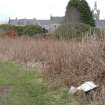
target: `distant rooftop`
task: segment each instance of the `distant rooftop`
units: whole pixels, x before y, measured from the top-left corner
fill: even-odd
[[[38,25],[38,21],[34,18],[35,19],[19,19],[15,18],[17,19],[9,19],[9,22],[8,23],[12,25]]]

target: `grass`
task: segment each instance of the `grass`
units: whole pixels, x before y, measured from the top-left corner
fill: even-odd
[[[26,69],[19,65],[13,63],[9,63],[8,62],[4,63],[0,63],[0,87],[2,87],[2,86],[9,89],[9,91],[2,95],[0,90],[0,105],[68,105],[69,101],[69,96],[66,89],[53,90],[52,92],[48,87],[47,82],[42,80],[41,75],[35,72],[36,71]],[[2,90],[3,92],[3,89]]]
[[[0,38],[0,60],[3,61],[13,61],[19,64],[24,64],[30,67],[35,67],[37,66],[40,71],[43,75],[44,79],[46,79],[48,83],[48,86],[46,85],[45,87],[50,87],[50,89],[55,89],[60,88],[64,86],[66,87],[70,87],[71,85],[75,86],[79,86],[81,84],[86,81],[93,81],[99,86],[97,90],[91,94],[88,100],[90,100],[87,105],[91,104],[92,105],[105,105],[105,94],[105,45],[105,41],[104,39],[100,40],[94,39],[94,40],[91,38],[87,40],[78,41],[74,40],[65,40],[45,39],[38,39],[22,37],[18,37],[14,39],[8,38],[4,37],[6,38]],[[45,94],[52,97],[47,99],[50,100],[54,100],[54,103],[50,103],[53,101],[46,101],[52,105],[58,105],[62,103],[65,105],[65,99],[61,97],[61,92],[63,95],[63,92],[57,90],[54,94],[51,90],[46,90]],[[11,81],[15,81],[14,78],[17,78],[13,76],[10,76],[15,73],[12,73],[9,77],[2,76],[0,76],[0,79],[1,77],[4,84],[7,80],[11,79]],[[31,88],[35,88],[34,87],[33,82],[32,85],[28,85],[32,83],[29,83],[27,79],[27,81],[23,79],[24,80],[23,82],[27,84],[26,88],[29,89],[29,87],[32,93],[34,93]],[[70,101],[71,104],[73,102],[73,105],[75,105],[74,102],[76,103],[77,101]],[[8,77],[9,79],[5,79],[5,81],[3,81],[3,77],[7,78]],[[26,90],[22,86],[23,91],[28,91]],[[27,97],[29,96],[30,98],[31,92],[30,94],[28,93]],[[86,101],[82,101],[84,105]],[[19,80],[19,85],[22,81]],[[41,100],[46,100],[41,97]],[[37,103],[36,105],[40,105],[42,104]],[[35,79],[31,79],[34,81],[35,83]],[[27,100],[28,102],[24,101],[27,103],[30,102]],[[24,92],[23,92],[24,94],[28,92]],[[34,74],[31,71],[32,75]],[[15,82],[17,86],[18,81],[17,83]],[[22,93],[23,97],[25,96]],[[32,102],[32,98],[31,97],[31,102]],[[14,67],[10,67],[11,69]],[[20,85],[20,86],[24,85],[25,84]],[[45,102],[40,101],[43,103]],[[5,73],[8,74],[8,72]],[[72,99],[75,100],[75,98]],[[82,100],[82,99],[83,98],[79,99]],[[34,75],[35,76],[36,72]],[[23,98],[19,99],[20,100]],[[38,102],[38,98],[37,101]]]

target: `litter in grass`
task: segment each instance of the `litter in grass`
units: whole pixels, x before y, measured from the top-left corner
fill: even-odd
[[[77,87],[71,86],[71,89],[70,87],[69,92],[70,94],[74,94],[78,91],[80,90],[84,92],[88,92],[95,89],[96,87],[97,89],[97,85],[92,81],[86,81],[88,82],[84,82],[83,84],[76,88]]]

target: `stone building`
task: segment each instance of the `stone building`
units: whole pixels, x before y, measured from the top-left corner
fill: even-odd
[[[18,18],[14,19],[9,19],[9,20],[8,24],[13,25],[18,25],[16,26],[21,25],[19,26],[26,25],[37,25],[41,26],[41,27],[46,29],[50,32],[52,32],[56,30],[61,24],[62,23],[64,18],[62,17],[53,17],[51,16],[49,20],[43,20],[29,19],[16,19]]]
[[[100,11],[97,7],[97,2],[95,2],[94,7],[93,11],[92,9],[93,15],[96,21],[99,21],[100,19]]]
[[[8,24],[13,25],[18,25],[16,26],[21,25],[19,26],[26,25],[38,25],[38,21],[34,18],[35,19],[19,19],[15,18],[17,19],[9,19],[9,20]]]
[[[56,30],[62,23],[64,21],[64,17],[55,17],[51,16],[50,19],[46,20],[42,20],[30,19],[16,19],[18,18],[14,19],[9,19],[9,20],[8,24],[15,25],[38,25],[42,27],[43,28],[47,29],[49,31],[47,32],[52,32]],[[94,9],[92,10],[94,18],[96,22],[96,27],[101,28],[105,28],[105,19],[101,20],[100,19],[100,11],[97,7],[97,2],[95,2]],[[70,16],[72,21],[73,19],[77,20],[80,18],[76,16]],[[77,15],[77,10],[75,10],[74,11]]]
[[[100,11],[97,6],[97,2],[95,2],[94,8],[92,12],[93,12],[93,15],[96,23],[96,27],[101,28],[105,28],[105,19],[100,19]]]
[[[45,29],[46,27],[47,26],[48,31],[51,32],[55,31],[58,27],[62,24],[64,17],[55,17],[51,16],[50,18],[51,19],[47,21],[49,21],[47,25],[44,26]],[[38,22],[41,23],[41,21]],[[41,26],[42,26],[42,25],[41,24]]]

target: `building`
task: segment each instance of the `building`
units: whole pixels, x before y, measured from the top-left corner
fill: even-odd
[[[55,17],[51,16],[50,19],[46,20],[42,20],[30,19],[16,19],[18,18],[14,19],[9,19],[9,20],[8,24],[15,25],[38,25],[42,27],[43,28],[47,29],[49,31],[47,32],[52,32],[56,30],[62,23],[64,19],[64,17]],[[96,23],[96,27],[101,28],[105,28],[105,18],[104,20],[100,20],[100,11],[97,7],[97,2],[95,2],[94,9],[92,10],[94,18]]]
[[[95,2],[94,7],[93,11],[92,9],[93,15],[95,20],[98,21],[100,20],[100,11],[97,7],[97,2]]]
[[[105,28],[105,19],[101,20],[100,17],[100,11],[97,7],[97,2],[95,2],[94,8],[92,12],[93,12],[93,15],[96,23],[96,27],[101,28]]]
[[[62,23],[64,18],[62,17],[53,17],[51,16],[49,20],[43,20],[29,19],[16,19],[18,18],[14,19],[9,19],[9,20],[8,24],[13,25],[18,25],[16,26],[21,25],[19,26],[28,25],[37,25],[41,26],[41,27],[46,29],[50,32],[52,32],[56,30],[61,24]]]
[[[26,25],[38,25],[38,21],[34,18],[35,19],[19,19],[15,18],[17,19],[9,19],[9,20],[8,24],[13,25],[18,25],[16,26],[21,25],[19,26]]]
[[[41,26],[46,29],[50,32],[53,32],[54,31],[62,24],[64,17],[55,17],[51,16],[50,19],[51,20],[38,20],[40,26]]]

